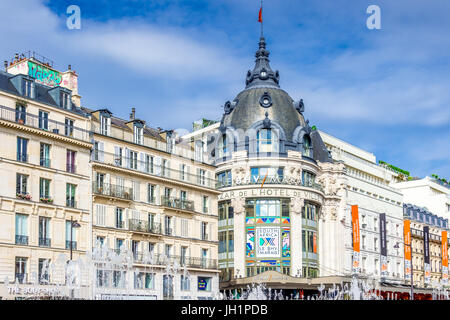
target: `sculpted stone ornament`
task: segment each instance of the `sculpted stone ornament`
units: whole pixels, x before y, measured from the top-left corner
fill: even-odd
[[[301,214],[302,210],[302,209],[304,206],[304,199],[295,198],[291,200],[290,205],[290,211],[296,213],[297,215]]]
[[[241,197],[238,197],[231,200],[231,203],[234,209],[234,213],[238,215],[239,215],[245,212],[245,198]]]

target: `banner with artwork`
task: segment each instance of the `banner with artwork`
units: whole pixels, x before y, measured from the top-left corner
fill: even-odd
[[[260,227],[256,229],[256,257],[280,257],[281,253],[280,252],[280,228],[274,227]]]
[[[441,239],[442,239],[441,243],[442,263],[442,283],[444,284],[448,284],[448,244],[447,231],[442,231],[442,235]]]
[[[386,214],[381,212],[380,217],[380,245],[381,265],[381,277],[385,277],[388,276],[387,254],[387,250],[386,229]]]
[[[425,274],[424,281],[425,285],[430,283],[431,275],[430,255],[429,248],[429,226],[425,226],[423,227],[424,241],[424,268]]]
[[[405,279],[407,280],[411,280],[411,235],[410,224],[410,220],[404,220],[404,246],[405,266]]]
[[[246,241],[246,257],[250,257],[251,258],[255,257],[255,247],[254,243],[255,237],[255,228],[253,227],[249,227],[247,228]]]
[[[290,228],[282,228],[282,233],[281,237],[282,241],[282,257],[284,258],[289,257],[291,256],[290,245]]]
[[[360,234],[359,223],[358,206],[354,204],[351,208],[352,222],[352,236],[353,248],[352,269],[352,273],[359,273],[360,271]]]

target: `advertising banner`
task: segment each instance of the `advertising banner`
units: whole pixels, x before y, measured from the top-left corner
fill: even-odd
[[[429,244],[429,226],[425,226],[423,227],[424,241],[424,273],[425,271],[424,283],[428,284],[430,283],[431,273],[430,259]]]
[[[386,214],[381,212],[380,217],[380,244],[381,264],[381,276],[385,278],[388,274],[387,257],[387,251],[386,230]]]
[[[280,257],[281,253],[280,252],[280,228],[268,227],[257,227],[256,230],[256,240],[257,248],[256,257]]]
[[[411,262],[411,235],[410,224],[410,220],[404,220],[404,246],[405,266],[405,279],[407,280],[411,280],[411,267],[412,269]]]
[[[352,222],[352,228],[353,250],[352,269],[352,273],[359,273],[360,271],[360,236],[359,221],[358,206],[354,204],[351,208]]]
[[[442,263],[442,283],[444,284],[448,284],[448,244],[447,231],[442,231],[442,235],[441,239],[442,239],[441,243]]]
[[[316,253],[317,253],[317,244],[316,233],[314,233],[313,236],[313,252]]]

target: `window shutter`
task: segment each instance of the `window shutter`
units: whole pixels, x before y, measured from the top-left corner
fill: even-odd
[[[138,170],[143,171],[145,171],[145,157],[144,153],[141,153],[140,151],[139,155],[139,159],[140,159],[139,163]]]
[[[127,148],[125,148],[126,163],[126,167],[129,168],[131,168],[130,155],[130,150]]]
[[[180,179],[183,180],[183,172],[184,174],[183,169],[183,164],[179,164],[179,169]]]
[[[200,184],[201,181],[200,176],[200,170],[198,167],[196,171],[197,173],[197,184]]]
[[[99,142],[99,161],[104,162],[104,144],[103,142]]]
[[[208,171],[206,173],[206,178],[205,185],[209,187],[212,187],[211,182],[211,173],[212,172]]]
[[[161,159],[160,157],[156,157],[155,160],[155,174],[157,175],[161,175]]]

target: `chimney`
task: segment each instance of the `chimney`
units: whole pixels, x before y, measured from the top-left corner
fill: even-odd
[[[135,120],[135,109],[133,106],[132,111],[130,114],[130,120]]]
[[[68,70],[71,70],[71,65],[69,64],[68,66]]]
[[[17,52],[15,55],[15,61],[18,61],[19,59],[19,55]]]
[[[4,63],[5,71],[7,71],[8,65],[8,61],[5,60]]]

